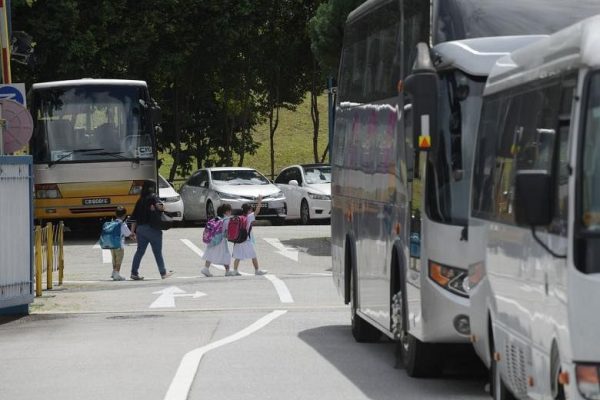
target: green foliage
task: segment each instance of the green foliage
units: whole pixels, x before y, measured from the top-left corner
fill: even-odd
[[[363,3],[366,0],[329,0],[318,8],[314,17],[310,20],[309,27],[309,33],[311,41],[311,48],[324,71],[329,76],[337,76],[337,72],[339,68],[339,61],[341,53],[344,31],[344,26],[349,13]]]

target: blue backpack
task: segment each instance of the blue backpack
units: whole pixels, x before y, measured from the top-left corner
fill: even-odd
[[[121,224],[123,223],[117,220],[114,220],[103,223],[102,230],[100,238],[99,243],[102,249],[117,249],[121,248]]]

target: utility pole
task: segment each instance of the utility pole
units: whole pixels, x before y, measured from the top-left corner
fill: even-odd
[[[2,83],[7,84],[13,83],[12,82],[10,60],[11,59],[10,48],[11,41],[9,25],[10,23],[9,17],[10,13],[10,0],[0,0],[0,34],[1,56]]]

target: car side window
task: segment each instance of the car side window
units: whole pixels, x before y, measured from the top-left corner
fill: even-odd
[[[275,183],[280,184],[288,184],[289,180],[288,181],[287,177],[289,173],[289,170],[283,170],[278,176],[275,181]]]
[[[293,168],[291,171],[291,176],[288,181],[289,183],[289,180],[295,180],[299,183],[297,184],[302,184],[302,176],[300,170],[297,168]]]
[[[208,181],[208,172],[205,170],[203,170],[199,172],[198,177],[198,184],[197,186],[203,187]]]

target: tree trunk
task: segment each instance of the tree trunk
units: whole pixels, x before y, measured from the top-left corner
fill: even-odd
[[[311,116],[313,124],[313,152],[315,164],[319,162],[318,145],[319,132],[320,124],[320,118],[318,106],[318,95],[314,86],[313,87],[310,94],[311,98]]]
[[[321,163],[325,163],[325,160],[327,156],[329,149],[329,145],[328,145],[325,150],[321,158]]]
[[[171,182],[174,180],[179,163],[180,159],[181,145],[181,137],[180,132],[181,128],[181,124],[179,108],[179,102],[180,90],[178,89],[177,82],[175,82],[174,87],[174,121],[175,143],[175,148],[173,152],[172,151],[173,163],[169,172],[169,176],[168,180]]]
[[[274,140],[274,136],[278,126],[279,120],[279,110],[280,108],[277,104],[270,109],[269,114],[269,132],[270,154],[271,175],[271,179],[274,179],[275,171],[275,161]]]

